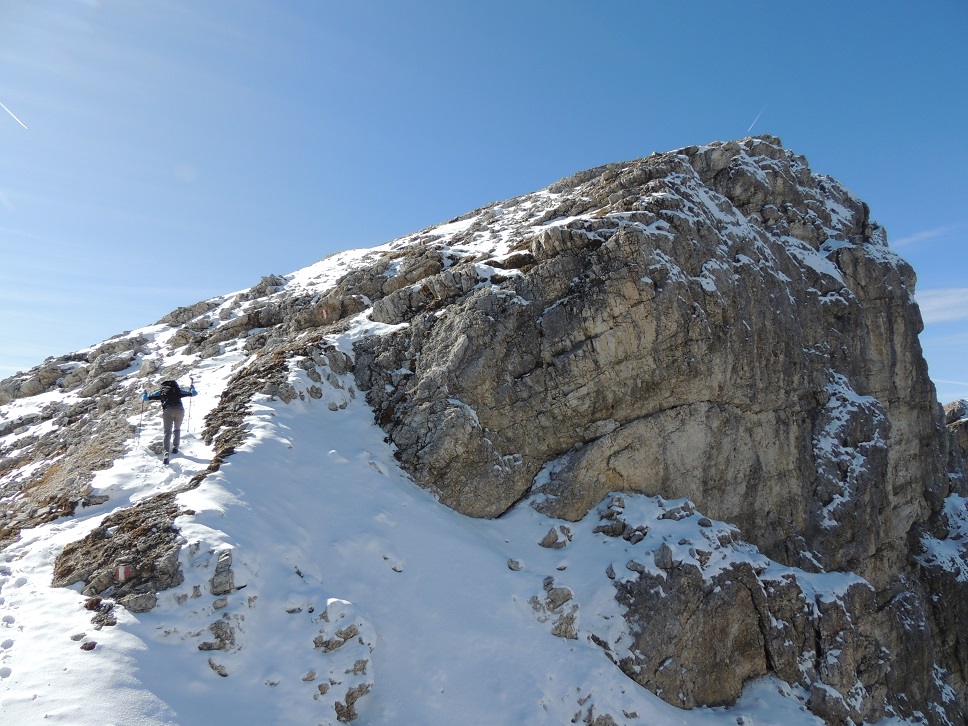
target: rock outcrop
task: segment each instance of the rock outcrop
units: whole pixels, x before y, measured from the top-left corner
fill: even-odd
[[[945,406],[945,423],[952,434],[954,439],[957,443],[963,460],[968,464],[968,400],[963,399],[952,403]]]
[[[691,498],[705,512],[736,523],[764,551],[790,564],[818,560],[825,568],[856,570],[882,587],[906,559],[905,533],[936,511],[948,490],[946,445],[917,338],[922,323],[913,299],[914,271],[887,249],[885,231],[870,221],[867,207],[832,180],[812,174],[804,161],[767,138],[691,149],[598,169],[560,183],[504,260],[461,259],[408,288],[404,306],[397,295],[375,307],[374,318],[409,323],[407,329],[363,342],[358,373],[409,471],[451,506],[473,516],[498,516],[528,492],[544,494],[543,512],[577,520],[613,489]],[[500,268],[481,286],[483,265]]]
[[[197,361],[237,351],[240,360],[201,434],[215,457],[188,485],[196,486],[246,442],[252,398],[258,394],[285,401],[317,399],[351,373],[413,481],[465,516],[496,518],[516,507],[531,506],[554,522],[538,545],[552,551],[585,546],[576,533],[591,520],[595,541],[620,540],[630,556],[623,572],[603,570],[599,590],[623,612],[624,628],[600,628],[565,576],[548,574],[530,607],[553,636],[595,643],[629,677],[679,708],[733,703],[751,678],[771,673],[809,694],[809,708],[830,724],[858,723],[892,715],[956,724],[968,717],[968,579],[964,404],[941,411],[917,340],[922,327],[911,267],[892,252],[866,204],[769,136],[667,152],[585,171],[533,194],[501,202],[351,258],[330,278],[267,276],[248,291],[176,309],[156,324],[155,343],[178,353],[173,362],[151,355],[143,337],[129,334],[0,382],[0,404],[61,392],[65,396],[0,424],[0,490],[7,516],[0,523],[0,541],[92,503],[87,482],[136,436],[134,393],[145,378],[180,377]],[[108,594],[133,611],[151,609],[157,592],[182,582],[174,491],[117,513],[57,557],[55,585],[82,584],[100,618],[111,618]],[[341,721],[356,718],[356,703],[376,687],[368,666],[373,634],[351,610],[332,605],[313,646],[337,663],[320,681],[317,699],[328,698]],[[363,314],[370,321],[349,356],[326,339]],[[234,591],[231,554],[223,551],[208,582],[212,597]],[[199,649],[223,651],[236,647],[231,622],[219,619]],[[696,521],[695,541],[657,536],[657,521]],[[649,517],[627,511],[624,497],[653,497]],[[843,572],[841,588],[815,589],[812,578]],[[289,381],[297,370],[307,379],[299,391]],[[510,558],[507,569],[520,573],[523,562]]]
[[[419,253],[423,278],[374,303],[373,320],[406,327],[359,343],[356,373],[408,472],[449,506],[471,516],[497,517],[524,498],[549,516],[577,521],[614,490],[689,500],[708,516],[737,524],[746,539],[779,563],[809,571],[853,571],[870,583],[870,595],[845,597],[843,618],[863,631],[863,656],[839,665],[815,696],[831,721],[858,717],[846,704],[856,683],[885,684],[891,679],[871,677],[871,659],[893,661],[917,646],[908,629],[894,625],[911,597],[924,606],[938,589],[914,562],[924,537],[946,537],[945,500],[965,490],[964,466],[953,455],[918,342],[922,322],[913,298],[915,273],[888,248],[885,230],[871,220],[868,208],[834,180],[813,173],[803,158],[783,149],[774,137],[686,149],[595,169],[554,184],[541,197],[498,204],[469,216],[463,233],[434,250],[430,235]],[[735,590],[713,599],[700,594],[724,589],[684,572],[664,605],[642,601],[648,581],[617,594],[629,603],[630,620],[647,629],[645,613],[668,607],[670,634],[687,623],[751,623],[762,617],[745,573],[730,575]],[[687,697],[643,679],[671,702],[693,705],[734,699],[745,676],[779,668],[760,646],[769,633],[736,625],[743,634],[709,631],[712,638],[741,638],[755,658],[740,665],[706,660],[687,669],[698,676]],[[936,653],[965,700],[966,661],[932,640]],[[461,243],[489,236],[506,241],[503,255],[460,256]],[[901,689],[928,699],[942,698],[926,677]],[[684,620],[687,602],[699,597],[700,611]],[[937,623],[928,618],[921,628],[937,636]],[[907,696],[895,704],[900,713],[911,707]],[[875,601],[881,618],[864,615]],[[702,691],[715,680],[718,695]]]

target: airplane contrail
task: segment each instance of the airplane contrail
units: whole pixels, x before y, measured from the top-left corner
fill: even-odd
[[[15,120],[25,129],[29,128],[8,108],[0,101],[0,106]]]
[[[748,134],[767,108],[767,105],[764,106],[757,115],[752,122],[746,132]]]

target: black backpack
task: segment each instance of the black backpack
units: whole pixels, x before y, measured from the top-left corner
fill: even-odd
[[[181,395],[180,389],[176,381],[168,380],[162,382],[160,388],[162,407],[167,407],[173,405],[177,405],[180,403]]]

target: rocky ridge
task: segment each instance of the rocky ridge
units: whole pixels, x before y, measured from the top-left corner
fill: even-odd
[[[540,192],[494,204],[371,251],[348,254],[286,277],[270,276],[248,291],[178,309],[154,325],[0,382],[0,495],[5,512],[0,539],[93,504],[88,482],[137,436],[135,393],[146,382],[182,376],[199,363],[234,354],[236,370],[218,405],[208,412],[203,437],[215,453],[207,469],[184,486],[196,486],[245,443],[253,396],[320,401],[354,377],[408,473],[449,507],[473,517],[499,517],[528,504],[557,522],[540,546],[565,550],[605,539],[620,542],[630,556],[623,568],[602,571],[598,592],[610,592],[624,613],[627,629],[600,628],[574,591],[550,573],[530,604],[555,637],[593,641],[629,677],[679,708],[732,703],[749,679],[771,673],[808,691],[810,709],[829,723],[871,722],[887,714],[951,724],[965,718],[968,674],[963,537],[968,534],[961,409],[940,410],[920,352],[913,270],[891,251],[865,204],[769,136],[674,151],[582,172]],[[117,513],[57,558],[55,585],[81,582],[99,615],[105,598],[135,611],[150,608],[157,592],[182,584],[174,491]],[[232,621],[217,618],[200,650],[236,648]],[[375,683],[364,677],[332,706],[347,721]],[[142,555],[120,582],[118,573],[120,536],[142,540]],[[367,321],[350,357],[329,340],[362,317]],[[353,639],[334,625],[320,634],[317,649]],[[211,577],[211,595],[224,595],[231,559]],[[851,572],[834,597],[815,578]],[[676,536],[672,523],[695,524],[688,537]],[[634,496],[651,498],[652,508],[632,504]]]

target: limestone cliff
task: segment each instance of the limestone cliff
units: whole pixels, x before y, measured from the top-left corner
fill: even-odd
[[[553,634],[593,642],[628,676],[679,708],[732,703],[750,678],[771,673],[808,691],[811,710],[829,723],[868,722],[890,714],[956,724],[968,715],[968,563],[961,543],[968,534],[965,464],[937,403],[918,341],[922,320],[913,299],[915,272],[895,254],[864,203],[769,136],[687,148],[581,172],[539,192],[494,204],[341,262],[327,272],[267,278],[247,292],[178,309],[157,324],[174,362],[155,357],[142,336],[123,336],[81,355],[54,360],[0,383],[0,404],[66,390],[71,403],[50,403],[22,419],[0,422],[0,436],[15,433],[0,451],[7,510],[0,540],[89,504],[87,482],[135,434],[130,389],[139,379],[181,375],[233,348],[245,353],[203,433],[217,454],[193,487],[244,443],[252,395],[320,398],[327,379],[352,373],[412,480],[464,515],[495,518],[527,505],[555,521],[543,547],[581,547],[567,523],[591,522],[594,537],[628,542],[626,571],[603,570],[595,587],[622,608],[626,626],[619,634],[551,578],[532,604],[540,621],[556,618]],[[144,576],[124,584],[127,598],[181,582],[170,566],[176,512],[169,496],[141,504],[133,523],[156,522],[150,555],[167,566],[145,565]],[[58,558],[59,585],[80,581],[94,597],[110,588],[112,562],[97,532]],[[368,322],[349,357],[326,338],[362,317]],[[661,521],[698,521],[692,540],[658,535]],[[835,597],[815,586],[814,576],[846,573]],[[302,392],[293,387],[289,374],[300,369],[317,382]],[[655,498],[648,513],[628,501],[635,494]]]
[[[690,500],[708,516],[737,524],[745,539],[778,562],[811,571],[853,571],[870,583],[839,602],[839,635],[817,650],[842,656],[837,677],[819,678],[843,697],[838,706],[825,706],[829,718],[870,718],[889,689],[912,690],[895,671],[902,653],[919,650],[916,636],[895,625],[911,597],[925,609],[936,588],[915,561],[922,536],[946,536],[944,502],[951,493],[964,494],[964,471],[952,454],[918,342],[922,319],[913,300],[915,273],[888,248],[885,231],[870,219],[868,207],[835,181],[812,172],[803,158],[783,149],[775,138],[684,149],[587,171],[552,186],[542,194],[492,206],[458,221],[464,230],[435,250],[433,229],[421,242],[422,275],[374,305],[373,320],[407,327],[361,342],[356,373],[409,472],[450,506],[473,516],[498,516],[526,496],[542,513],[573,521],[583,517],[610,492],[628,491]],[[656,603],[650,578],[618,591],[643,631],[641,653],[656,649],[651,613],[661,611],[671,618],[663,634],[693,685],[659,688],[676,704],[718,703],[735,697],[744,677],[781,668],[801,651],[762,627],[804,589],[731,572],[732,591],[719,602],[706,596],[720,587],[687,568],[659,578],[684,596]],[[707,656],[702,633],[724,643],[741,667],[726,686],[727,663]],[[504,242],[503,255],[459,256],[460,246],[486,237]],[[642,674],[661,662],[648,656],[622,664],[633,678],[655,684],[663,679]],[[968,662],[951,650],[942,659],[963,684]],[[913,689],[925,695],[933,689],[928,671]],[[794,666],[784,677],[802,680],[804,669]],[[709,623],[690,633],[686,622]],[[794,641],[805,643],[814,637],[803,631]],[[721,637],[724,620],[735,633]],[[849,631],[850,647],[837,640]]]

